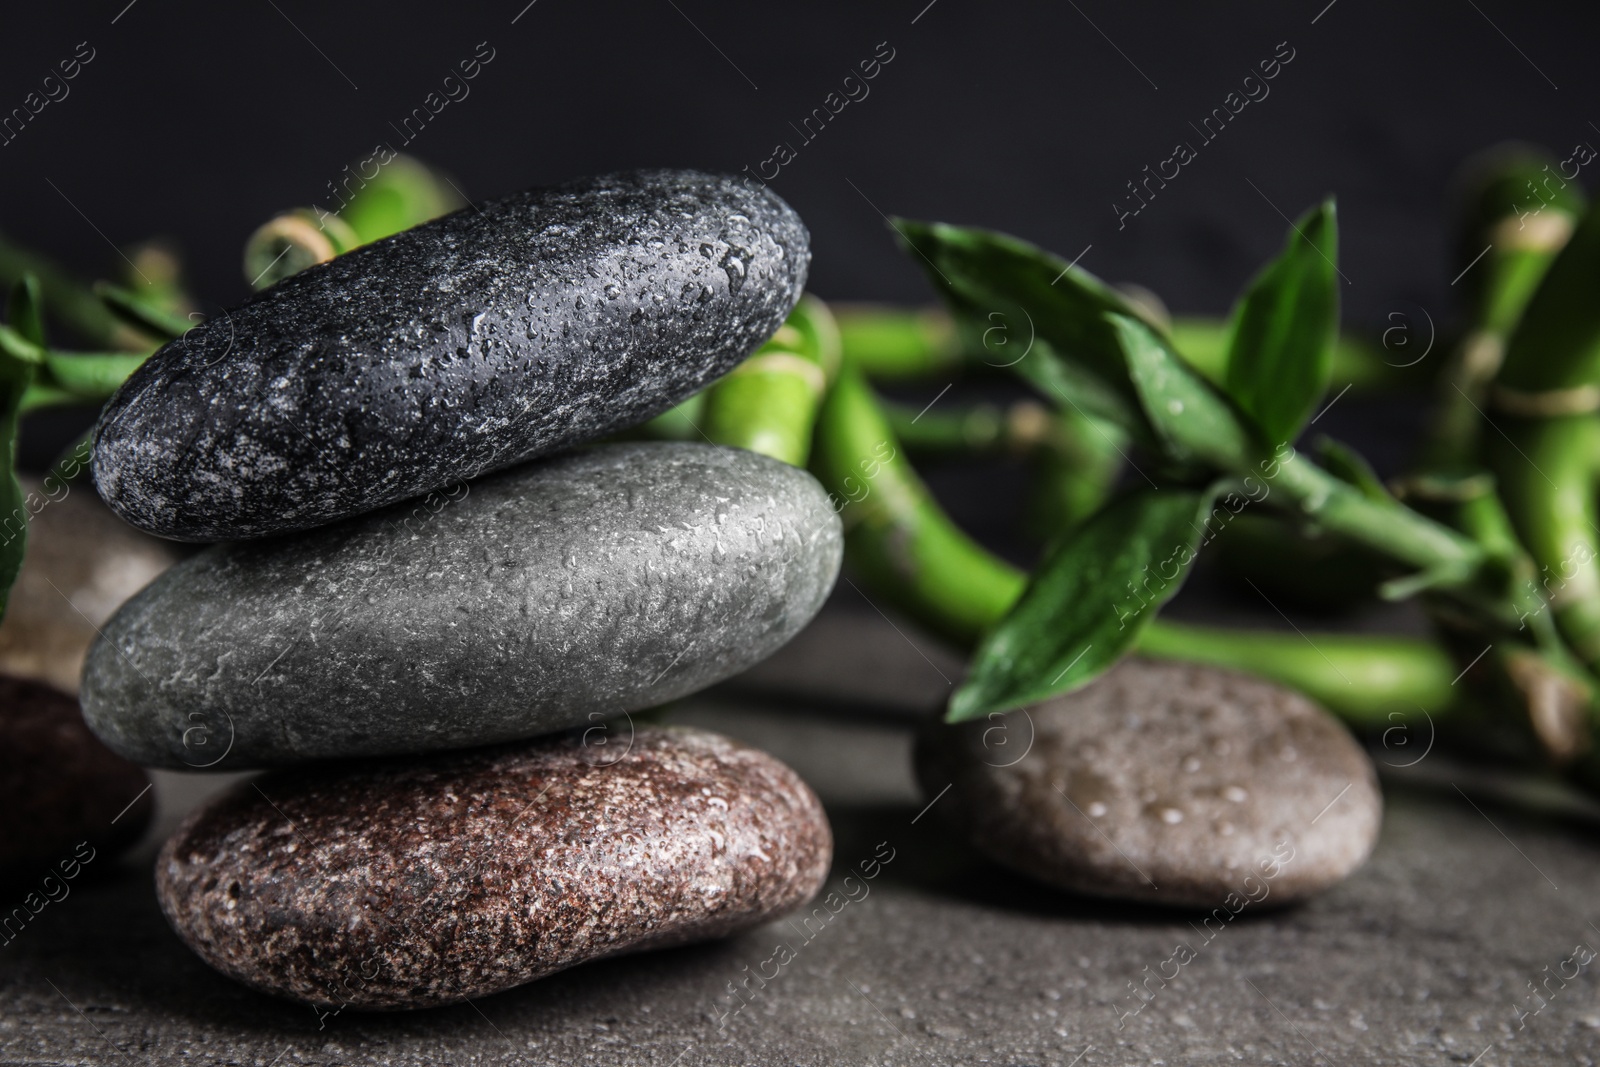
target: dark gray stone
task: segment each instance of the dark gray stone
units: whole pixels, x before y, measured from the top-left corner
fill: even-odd
[[[112,748],[144,764],[225,770],[326,758],[434,751],[527,737],[658,704],[727,678],[767,656],[805,626],[822,604],[838,573],[842,548],[841,526],[820,485],[806,472],[754,453],[704,444],[606,445],[527,466],[291,539],[213,546],[169,571],[120,610],[91,651],[81,691],[87,718]]]
[[[796,774],[770,756],[716,734],[687,728],[642,727],[619,733],[601,746],[578,734],[451,755],[283,771],[241,784],[190,818],[164,848],[156,863],[157,894],[174,929],[207,963],[250,986],[321,1007],[387,1010],[435,1006],[506,990],[587,960],[727,936],[793,911],[816,894],[829,870],[832,837],[819,800]]]
[[[979,849],[997,861],[1054,885],[1096,895],[1206,908],[1285,903],[1313,894],[1343,879],[1366,859],[1375,842],[1381,818],[1381,799],[1372,762],[1340,723],[1295,691],[1235,672],[1188,664],[1127,659],[1082,690],[1019,711],[952,726],[935,723],[922,734],[918,750],[918,776],[930,799],[949,788],[953,798],[939,808]]]
[[[101,495],[129,523],[165,537],[202,541],[245,538],[315,527],[599,437],[654,416],[728,371],[776,330],[801,295],[809,261],[808,236],[798,217],[775,193],[751,181],[687,171],[639,171],[579,181],[493,200],[379,241],[287,279],[160,350],[111,398],[98,427],[92,467]]]

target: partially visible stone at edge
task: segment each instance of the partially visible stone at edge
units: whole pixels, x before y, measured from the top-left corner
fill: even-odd
[[[23,477],[25,514],[3,521],[0,542],[29,530],[22,570],[12,588],[0,630],[0,672],[37,679],[65,692],[76,693],[89,645],[117,608],[180,558],[175,546],[134,530],[108,510],[88,483],[65,483],[52,476],[43,482]]]
[[[950,787],[935,808],[981,851],[1000,863],[1059,887],[1100,896],[1186,906],[1234,908],[1299,899],[1335,884],[1362,864],[1375,844],[1381,821],[1381,797],[1371,760],[1340,723],[1297,692],[1238,673],[1197,665],[1129,659],[1079,691],[1016,712],[957,725],[932,724],[919,739],[916,760],[919,780],[930,799]]]
[[[295,538],[215,545],[168,571],[115,615],[90,653],[81,691],[89,724],[115,750],[145,765],[231,770],[323,759],[427,752],[523,738],[666,702],[738,673],[782,646],[818,612],[837,576],[843,548],[840,522],[820,485],[804,471],[754,453],[698,443],[605,445],[526,466]]]
[[[766,754],[707,731],[643,726],[589,746],[576,734],[447,756],[284,771],[241,785],[193,815],[167,843],[156,864],[159,903],[179,936],[213,968],[261,990],[325,1007],[387,1010],[433,1006],[501,991],[587,960],[724,936],[794,911],[820,889],[829,868],[832,837],[819,800],[791,770]]]
[[[733,368],[780,326],[801,295],[809,263],[809,237],[797,215],[774,192],[750,180],[679,170],[646,170],[585,179],[490,200],[360,248],[288,278],[164,347],[135,372],[107,404],[96,430],[92,469],[101,495],[128,522],[162,536],[191,541],[238,539],[312,528],[608,435],[664,411]]]
[[[87,729],[74,698],[35,681],[0,675],[0,882],[43,880],[47,875],[60,883],[76,877],[85,865],[105,859],[138,840],[153,815],[153,803],[146,774],[136,766],[112,753]]]

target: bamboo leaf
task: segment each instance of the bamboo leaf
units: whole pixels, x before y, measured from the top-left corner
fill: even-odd
[[[32,366],[37,366],[43,363],[46,357],[46,350],[36,344],[8,325],[0,325],[0,351],[13,360]]]
[[[1121,349],[1144,412],[1169,457],[1183,463],[1206,462],[1221,470],[1232,470],[1250,463],[1258,448],[1250,432],[1228,400],[1195,369],[1179,357],[1145,324],[1124,315],[1107,315]]]
[[[1019,600],[983,640],[974,658],[972,672],[950,700],[947,721],[964,721],[1031,703],[1081,687],[1113,664],[1133,644],[1159,608],[1179,589],[1192,563],[1214,491],[1144,490],[1114,501],[1058,543],[1039,566]]]
[[[97,282],[94,286],[94,291],[117,318],[140,330],[165,339],[178,339],[194,326],[195,322],[148,303],[130,291],[105,282]]]
[[[1115,337],[1105,317],[1106,313],[1137,314],[1127,300],[1092,274],[1017,238],[987,230],[895,219],[894,229],[950,306],[971,347],[993,366],[1010,368],[1034,385],[1050,402],[1119,424],[1138,439],[1149,438]]]
[[[43,347],[45,343],[41,289],[37,276],[30,271],[24,274],[12,289],[7,311],[7,324],[35,347]]]
[[[1229,396],[1250,416],[1272,446],[1293,441],[1327,388],[1338,331],[1337,230],[1335,206],[1331,198],[1294,223],[1284,251],[1261,271],[1242,296],[1233,312],[1226,381]]]
[[[110,397],[128,376],[147,360],[149,354],[133,353],[69,353],[52,351],[45,354],[45,366],[54,384],[84,400],[103,400]]]

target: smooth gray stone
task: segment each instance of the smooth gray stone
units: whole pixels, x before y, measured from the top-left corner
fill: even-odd
[[[81,689],[86,719],[111,748],[144,765],[230,770],[311,760],[443,750],[523,738],[662,703],[738,673],[764,658],[804,627],[823,603],[837,575],[842,553],[841,525],[820,485],[806,472],[752,452],[706,445],[657,443],[603,446],[523,467],[296,538],[213,546],[175,567],[123,607],[91,650]]]
[[[801,295],[809,262],[808,234],[795,212],[772,191],[748,180],[688,171],[654,170],[609,175],[515,194],[418,226],[292,276],[160,350],[110,399],[97,426],[93,462],[96,485],[108,504],[133,526],[179,540],[217,541],[312,528],[601,437],[657,415],[728,371],[778,329]]]
[[[1244,674],[1205,666],[1129,658],[1084,688],[1016,712],[949,726],[934,723],[919,739],[917,774],[929,798],[950,790],[952,800],[939,810],[978,849],[998,862],[1056,886],[1094,895],[1231,911],[1298,900],[1337,884],[1365,861],[1377,838],[1383,806],[1372,761],[1341,724],[1302,694]]]

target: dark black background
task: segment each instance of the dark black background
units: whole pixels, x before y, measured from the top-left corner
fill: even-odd
[[[144,0],[7,7],[0,39],[0,110],[14,107],[83,40],[97,52],[63,101],[47,106],[0,155],[0,230],[90,274],[110,274],[121,264],[111,245],[167,235],[185,252],[195,288],[210,307],[247,294],[238,259],[243,237],[277,209],[322,201],[345,164],[365,156],[465,58],[486,41],[496,57],[407,149],[450,172],[472,197],[638,164],[753,169],[784,139],[800,152],[772,183],[812,227],[813,289],[826,298],[928,299],[919,270],[894,247],[883,214],[936,218],[1009,230],[1067,255],[1108,280],[1143,282],[1180,312],[1219,312],[1284,235],[1286,220],[1330,191],[1340,196],[1346,325],[1377,331],[1393,321],[1448,320],[1452,277],[1445,207],[1450,178],[1464,155],[1507,137],[1534,140],[1566,154],[1578,140],[1600,141],[1590,107],[1597,76],[1581,6],[1512,4],[1506,0],[1166,3],[977,3],[971,0],[765,5],[682,0],[606,3],[548,0],[477,3]],[[1282,41],[1295,51],[1265,100],[1252,104],[1123,230],[1112,207],[1131,179],[1169,154]],[[883,41],[895,52],[862,101],[851,104],[808,146],[791,128]],[[1419,417],[1352,404],[1355,435],[1387,434]]]

